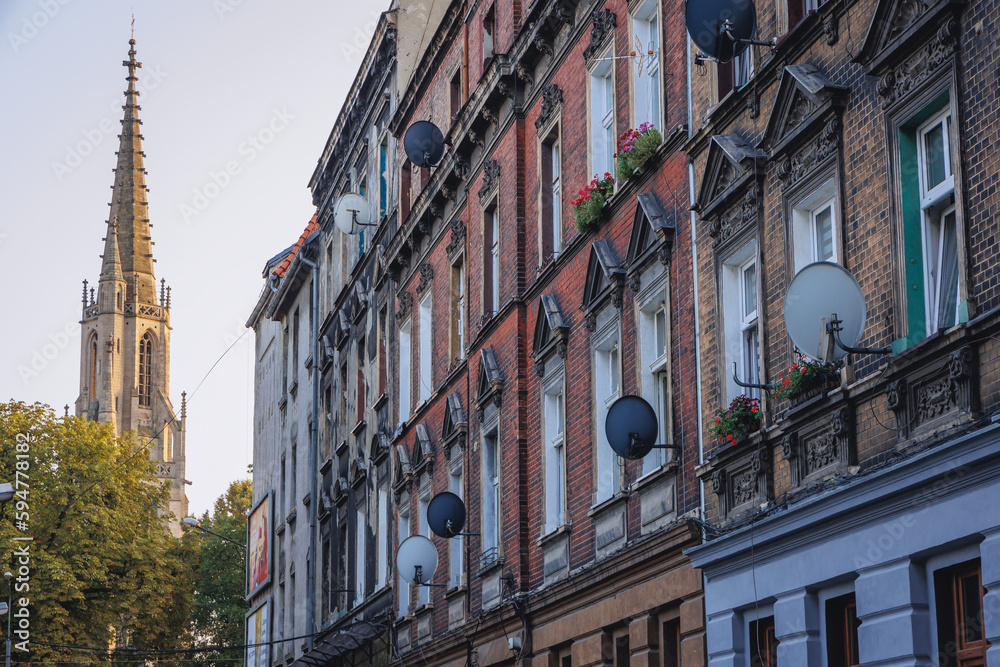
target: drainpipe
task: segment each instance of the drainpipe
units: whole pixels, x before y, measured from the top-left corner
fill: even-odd
[[[319,265],[305,258],[305,248],[300,248],[299,259],[312,270],[311,288],[312,330],[312,409],[310,433],[310,498],[309,511],[310,541],[307,574],[307,622],[309,651],[313,649],[315,628],[315,575],[316,507],[319,501],[317,494],[317,474],[319,467],[317,460],[318,445],[319,367],[319,352],[318,329],[319,325],[318,292]]]

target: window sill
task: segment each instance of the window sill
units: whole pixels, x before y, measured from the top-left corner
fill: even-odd
[[[447,588],[444,594],[446,599],[450,599],[463,594],[467,593],[468,587],[464,583],[459,585],[458,585]]]
[[[353,428],[351,432],[354,437],[358,435],[360,431],[364,429],[366,425],[366,421],[364,419],[360,419]]]
[[[609,498],[601,500],[592,506],[588,511],[588,516],[593,517],[615,507],[626,500],[628,496],[628,492],[624,490],[620,490]]]
[[[495,570],[502,567],[504,563],[504,557],[498,557],[487,564],[481,565],[476,576],[483,577]]]
[[[373,409],[377,411],[387,404],[389,398],[387,393],[383,392],[375,401],[373,405]]]
[[[571,532],[572,522],[570,521],[560,525],[546,533],[537,539],[537,544],[543,548],[562,536],[567,535]]]
[[[294,380],[289,387],[288,390],[289,395],[293,397],[293,398],[297,396],[298,382]]]
[[[297,516],[297,508],[293,508],[289,513],[286,518],[286,523],[290,526],[295,523]]]
[[[416,617],[422,616],[430,613],[433,611],[434,607],[433,603],[429,602],[424,604],[417,607],[413,612],[413,616]]]
[[[281,521],[275,528],[275,534],[280,536],[284,534],[286,527],[285,521]]]
[[[630,489],[640,490],[676,472],[678,465],[677,460],[670,460],[657,468],[645,474],[633,482]]]

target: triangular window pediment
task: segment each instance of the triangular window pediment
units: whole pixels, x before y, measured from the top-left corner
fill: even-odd
[[[849,89],[835,84],[816,68],[810,65],[795,65],[785,67],[763,138],[762,145],[770,148],[772,160],[786,149],[796,138],[805,134],[809,128],[831,108],[840,109],[844,107]]]
[[[428,430],[424,424],[417,424],[415,428],[415,440],[412,459],[413,466],[415,470],[421,469],[428,465],[432,465],[434,457],[434,451],[432,442]]]
[[[638,195],[626,261],[630,267],[644,260],[661,238],[666,242],[672,242],[673,236],[676,229],[676,220],[672,217],[668,216],[657,196],[651,192]]]
[[[854,61],[869,67],[869,74],[879,75],[887,60],[898,54],[902,58],[912,55],[919,43],[927,40],[939,27],[938,16],[950,8],[955,12],[965,4],[965,0],[880,0],[877,5],[862,47]]]
[[[746,144],[743,139],[735,135],[716,135],[711,138],[703,181],[698,202],[704,216],[708,216],[750,179],[755,175],[763,175],[763,169],[766,156],[763,152]]]
[[[396,474],[397,480],[412,473],[412,466],[411,466],[409,453],[405,445],[401,443],[396,445]]]
[[[624,283],[625,274],[609,243],[603,240],[596,240],[592,244],[584,288],[583,305],[586,310],[591,310],[598,305],[613,288],[620,288]]]
[[[491,396],[502,391],[504,381],[501,376],[493,347],[484,347],[480,353],[480,361],[477,379],[477,392],[476,403],[481,406]]]
[[[461,402],[461,398],[457,392],[453,392],[447,395],[447,404],[443,420],[441,437],[444,442],[449,441],[467,428],[467,420]]]
[[[363,457],[359,456],[351,461],[349,473],[350,477],[350,481],[353,486],[356,486],[364,481],[367,476],[367,469],[365,465]]]
[[[537,357],[551,351],[559,342],[564,340],[568,332],[568,327],[563,316],[557,300],[553,294],[542,294],[540,299],[533,340],[533,355]]]

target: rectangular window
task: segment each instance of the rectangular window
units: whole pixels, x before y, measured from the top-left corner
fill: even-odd
[[[451,307],[450,320],[451,324],[450,331],[450,360],[457,361],[465,358],[465,275],[463,258],[459,258],[452,266],[451,275]]]
[[[717,99],[721,102],[731,91],[740,89],[748,83],[754,72],[752,49],[748,48],[728,62],[724,63],[717,63],[716,69],[717,77]]]
[[[630,667],[630,660],[631,656],[630,649],[630,638],[628,632],[615,638],[615,656],[614,667]]]
[[[399,420],[400,424],[409,418],[412,408],[410,395],[411,391],[411,323],[408,319],[400,328],[399,333]]]
[[[433,339],[432,320],[432,307],[431,296],[429,292],[421,302],[419,307],[420,327],[420,352],[418,384],[419,397],[420,403],[429,399],[433,391],[432,364],[432,343]]]
[[[614,333],[602,339],[598,344],[594,352],[594,389],[596,412],[597,436],[595,440],[597,469],[596,491],[595,504],[608,499],[620,490],[620,474],[618,458],[608,443],[604,425],[610,405],[620,396],[620,355],[617,328]]]
[[[835,182],[831,179],[794,204],[792,211],[792,241],[795,269],[796,273],[810,263],[821,261],[839,262],[837,244],[838,222]]]
[[[607,172],[614,173],[615,129],[615,97],[612,61],[602,61],[590,74],[590,91],[591,159],[592,171],[599,175]],[[609,57],[606,52],[603,57]]]
[[[341,365],[340,372],[339,396],[338,431],[338,443],[347,441],[349,432],[350,431],[348,405],[348,393],[349,389],[348,376],[348,366],[346,358]]]
[[[976,559],[959,565],[935,572],[934,579],[938,635],[938,647],[939,667],[984,667],[986,663],[986,651],[988,644],[984,635],[983,598],[985,592],[982,586],[980,560]]]
[[[774,617],[771,616],[750,622],[750,642],[749,649],[750,667],[777,667],[777,648],[778,642],[775,635]]]
[[[300,317],[299,310],[297,307],[293,313],[292,336],[292,378],[295,383],[298,372],[300,325]]]
[[[359,337],[357,344],[358,353],[357,358],[356,406],[356,421],[360,422],[364,420],[367,406],[367,383],[365,375],[365,366],[364,361],[366,342],[364,337]]]
[[[387,584],[388,559],[389,505],[388,479],[384,478],[379,481],[377,496],[377,517],[378,515],[376,542],[376,589],[382,589]]]
[[[287,485],[286,466],[286,460],[284,456],[282,456],[280,466],[280,492],[278,513],[279,515],[279,521],[284,520],[285,517]]]
[[[411,587],[402,577],[397,567],[397,570],[398,612],[400,618],[405,617],[409,615]],[[410,525],[408,505],[408,498],[404,496],[404,500],[400,505],[398,528],[398,542],[401,544],[406,538],[410,536]]]
[[[431,533],[428,522],[427,511],[430,499],[430,495],[429,490],[422,493],[418,501],[418,533],[429,539],[431,537]],[[430,586],[418,586],[418,607],[428,604],[430,601]]]
[[[399,216],[400,224],[408,218],[412,201],[412,165],[409,160],[405,160],[400,171],[400,207]]]
[[[482,501],[483,512],[482,541],[483,559],[488,562],[495,560],[498,555],[500,530],[499,514],[500,506],[499,481],[500,468],[499,470],[498,428],[494,425],[491,430],[485,431],[483,436]]]
[[[561,251],[562,237],[561,161],[561,147],[557,129],[541,143],[541,260],[540,264],[544,266],[551,259],[556,259]]]
[[[380,310],[378,319],[377,372],[377,396],[381,397],[386,392],[386,365],[387,361],[386,348],[387,305]]]
[[[484,71],[495,54],[496,9],[495,4],[490,6],[484,15],[482,26],[482,47],[483,65]]]
[[[857,615],[856,601],[854,592],[826,601],[826,623],[828,663],[829,667],[860,667],[858,636],[858,628],[860,624]]]
[[[358,499],[357,504],[354,536],[355,538],[355,606],[364,601],[366,593],[365,578],[365,548],[366,536],[365,503],[363,499]]]
[[[635,14],[633,20],[633,29],[635,34],[637,58],[631,61],[634,90],[634,124],[636,128],[645,123],[651,123],[658,128],[662,128],[661,107],[660,50],[660,24],[658,12],[659,3],[654,0],[648,0]]]
[[[556,372],[557,377],[545,387],[543,394],[543,405],[545,461],[545,532],[549,533],[565,523],[566,480],[564,430],[564,412],[565,400],[564,395],[563,370],[561,366]]]
[[[484,307],[484,314],[494,314],[499,310],[500,296],[500,233],[498,209],[497,203],[495,200],[484,212],[484,268],[483,273]]]
[[[288,503],[289,511],[290,511],[296,507],[297,489],[297,447],[294,443],[291,448],[291,459],[290,482],[290,494]]]
[[[382,141],[379,146],[378,158],[379,180],[379,217],[377,222],[379,222],[387,215],[389,208],[389,183],[390,179],[389,166],[389,141],[388,136],[382,138]]]
[[[663,636],[662,645],[663,667],[681,667],[681,647],[680,624],[679,619],[674,619],[663,623],[662,628]]]
[[[449,568],[450,578],[449,585],[453,588],[463,585],[464,581],[464,536],[457,536],[448,540],[449,546]],[[459,468],[451,471],[449,475],[449,491],[460,498],[464,498],[463,470]]]
[[[449,87],[450,117],[452,124],[459,114],[464,103],[464,98],[462,92],[462,71],[460,67],[454,73],[450,80]]]
[[[962,233],[956,202],[954,169],[955,155],[950,98],[950,92],[945,91],[924,110],[899,128],[901,214],[902,218],[906,312],[908,337],[902,342],[905,348],[944,328],[948,328],[966,319],[960,292],[960,265]]]
[[[725,358],[724,373],[727,389],[725,404],[739,395],[745,394],[753,398],[759,398],[759,390],[742,388],[736,384],[732,377],[735,363],[737,376],[745,383],[759,383],[759,350],[757,309],[758,297],[758,285],[755,243],[743,247],[724,262],[721,277],[722,288]]]
[[[639,343],[641,359],[640,380],[642,396],[652,405],[658,417],[658,444],[669,444],[672,440],[672,424],[669,345],[667,292],[660,288],[644,301],[639,313]],[[667,449],[654,449],[641,460],[642,474],[646,474],[662,467],[667,461]]]
[[[344,609],[348,607],[349,601],[349,591],[343,589],[349,589],[348,568],[348,527],[347,520],[345,515],[338,527],[337,562],[337,566],[335,570],[335,587],[339,589],[335,597],[336,602],[335,604],[338,609]]]

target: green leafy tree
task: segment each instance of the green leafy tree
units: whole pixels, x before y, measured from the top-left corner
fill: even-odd
[[[31,537],[28,588],[16,594],[29,599],[30,627],[29,653],[14,652],[15,660],[19,663],[54,661],[83,665],[105,657],[98,650],[89,655],[66,646],[117,647],[116,659],[124,647],[170,649],[189,647],[189,618],[193,595],[193,548],[170,535],[160,514],[167,505],[169,490],[157,480],[147,447],[130,432],[117,438],[112,426],[74,417],[57,417],[48,406],[13,401],[0,406],[0,481],[14,481],[18,466],[27,486],[18,489],[25,492],[5,507],[0,529],[3,562],[16,573],[11,555],[14,535]]]
[[[186,540],[197,540],[199,552],[195,581],[194,605],[192,614],[193,632],[196,646],[242,646],[244,642],[244,621],[248,607],[245,596],[246,551],[234,544],[196,530],[189,530]],[[205,513],[200,520],[201,526],[240,543],[246,543],[246,517],[252,501],[252,484],[250,480],[240,480],[231,483],[226,492],[215,501],[212,515]],[[238,651],[207,653],[204,657],[206,665],[234,665],[233,660],[242,659],[242,653]]]

